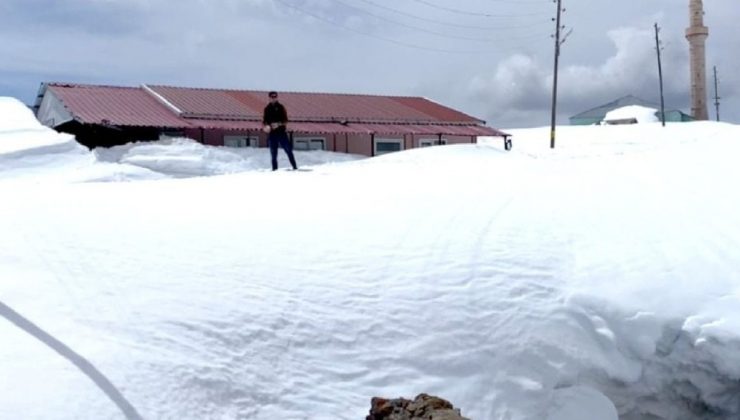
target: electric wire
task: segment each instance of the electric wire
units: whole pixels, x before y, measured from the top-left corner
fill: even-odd
[[[341,4],[349,8],[368,15],[380,20],[388,22],[399,26],[418,31],[446,38],[480,42],[495,42],[501,39],[488,38],[470,37],[446,34],[432,30],[411,25],[395,20],[387,18],[360,8],[353,6],[341,0],[332,0],[337,3]],[[519,37],[506,36],[506,40],[517,39],[523,39]],[[522,38],[527,38],[528,36]]]
[[[521,25],[505,26],[498,25],[494,26],[480,26],[458,23],[445,22],[439,20],[422,17],[390,7],[382,5],[370,0],[357,0],[378,8],[419,20],[440,25],[467,29],[488,30],[504,30],[529,28],[550,22],[550,18],[545,21],[539,21]]]
[[[476,12],[440,6],[425,0],[410,0],[436,9],[437,9],[453,13],[470,16],[474,16],[490,18],[511,18],[533,16],[547,15],[551,13],[548,12],[541,12],[509,15],[501,14],[502,15],[480,12]],[[524,1],[520,2],[518,1],[515,3],[536,3],[533,1]],[[496,0],[488,0],[492,2]],[[504,2],[503,0],[498,1]]]
[[[412,43],[406,42],[360,30],[356,28],[350,27],[329,19],[300,7],[286,0],[273,0],[299,13],[306,15],[333,26],[369,37],[408,48],[426,51],[453,54],[469,55],[478,54],[485,54],[497,51],[507,50],[508,51],[515,51],[517,46],[511,45],[506,48],[498,47],[494,49],[456,49],[434,48]],[[539,33],[533,34],[518,38],[506,37],[506,40],[519,39],[517,40],[532,39],[540,37],[550,36],[549,32],[544,35]]]
[[[398,45],[410,48],[435,52],[438,52],[454,54],[477,54],[490,52],[490,50],[456,50],[426,47],[419,45],[396,40],[394,39],[377,35],[344,25],[342,25],[299,7],[284,0],[273,0],[300,13],[307,15],[336,27],[338,27],[373,38],[379,39],[388,42]]]

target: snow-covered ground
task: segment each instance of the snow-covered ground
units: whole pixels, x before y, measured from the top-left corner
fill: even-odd
[[[514,150],[505,152],[500,139],[482,139],[481,144],[434,147],[368,159],[325,152],[298,153],[298,163],[310,172],[271,171],[266,151],[207,147],[182,139],[87,152],[68,137],[40,127],[20,101],[0,97],[0,300],[90,362],[145,419],[359,419],[367,413],[371,396],[410,397],[425,391],[448,399],[471,419],[593,420],[620,419],[727,419],[740,417],[740,194],[737,187],[740,126],[708,122],[614,126],[558,127],[555,150],[549,148],[549,128],[513,130]],[[12,323],[0,318],[0,418],[55,419],[122,418],[123,414],[97,384],[67,360]]]

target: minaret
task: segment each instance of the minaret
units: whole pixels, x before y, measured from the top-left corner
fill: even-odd
[[[690,0],[690,26],[686,31],[686,37],[690,45],[690,70],[691,82],[692,114],[695,119],[700,120],[708,120],[708,115],[707,107],[706,74],[705,43],[708,36],[708,29],[703,22],[703,4],[702,0]]]

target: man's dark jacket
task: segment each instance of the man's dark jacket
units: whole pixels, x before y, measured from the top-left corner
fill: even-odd
[[[265,107],[263,115],[263,124],[268,125],[274,123],[278,123],[281,125],[275,128],[270,132],[276,133],[285,132],[286,128],[284,127],[288,120],[287,111],[283,105],[276,101],[270,103]]]

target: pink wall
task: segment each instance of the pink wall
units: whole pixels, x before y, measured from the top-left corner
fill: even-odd
[[[442,139],[446,139],[448,144],[470,144],[476,142],[475,137],[467,136],[458,136],[442,135]],[[419,146],[419,140],[429,140],[438,141],[438,135],[412,135],[412,143],[414,148]]]
[[[349,140],[348,148],[346,151],[347,153],[364,155],[367,156],[372,156],[372,150],[371,139],[369,135],[356,134],[348,135],[348,142]]]
[[[373,155],[371,136],[364,134],[316,134],[316,136],[325,138],[325,150],[369,156]],[[267,147],[267,135],[260,131],[234,131],[219,129],[205,129],[203,133],[203,143],[208,145],[223,146],[224,142],[224,135],[230,135],[259,136],[259,147]],[[420,139],[428,139],[436,141],[439,137],[435,135],[414,135],[408,134],[403,136],[397,135],[376,135],[376,138],[403,139],[403,150],[417,148]],[[475,138],[470,136],[449,136],[443,135],[442,138],[447,140],[447,144],[470,144],[475,142]],[[185,136],[201,142],[201,129],[185,129]],[[300,136],[308,135],[301,132]]]

